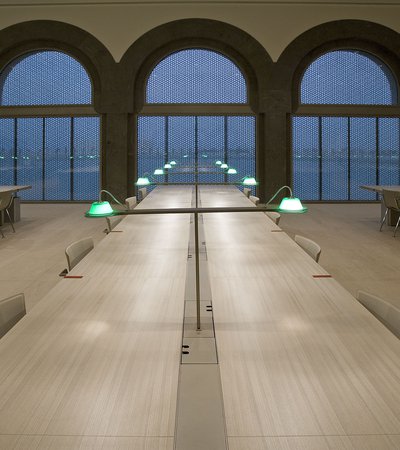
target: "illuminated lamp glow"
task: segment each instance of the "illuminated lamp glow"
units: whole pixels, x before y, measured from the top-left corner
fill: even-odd
[[[170,163],[166,163],[164,166],[164,169],[171,169],[172,167]]]
[[[227,172],[227,174],[237,174],[237,170],[233,168],[229,168]]]
[[[258,184],[258,183],[254,177],[244,177],[243,181],[242,182],[243,185],[251,185],[253,186]]]
[[[164,175],[164,170],[162,169],[155,169],[153,173],[155,175]]]
[[[170,161],[170,165],[173,166],[177,164],[175,160],[171,160],[173,161]]]
[[[139,177],[136,183],[137,186],[142,186],[149,185],[151,184],[149,178],[147,177]]]
[[[110,203],[107,201],[101,201],[97,202],[93,202],[89,210],[86,214],[87,217],[104,217],[109,216],[113,214],[113,210],[111,207]]]
[[[279,210],[283,212],[300,212],[305,211],[308,209],[307,208],[303,206],[299,198],[293,197],[287,197],[283,198],[279,206]]]
[[[225,163],[223,163],[219,166],[223,169],[227,169],[228,167],[229,166]]]
[[[218,160],[215,162],[215,165],[222,165],[222,161]]]

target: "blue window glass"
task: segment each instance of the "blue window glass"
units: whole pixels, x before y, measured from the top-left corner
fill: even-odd
[[[379,118],[378,121],[379,138],[378,159],[378,182],[382,185],[400,185],[400,118]]]
[[[246,82],[239,68],[228,58],[216,52],[202,49],[187,49],[171,54],[160,62],[151,73],[148,79],[146,94],[146,103],[247,103],[247,98]]]
[[[166,171],[165,176],[153,176],[154,180],[159,182],[180,183],[192,183],[196,181],[203,183],[212,183],[235,182],[246,175],[255,177],[255,118],[251,116],[141,116],[138,121],[138,172],[139,176],[146,174],[152,176],[155,168],[162,168],[165,163],[173,160],[177,162],[176,166]],[[236,169],[238,174],[229,175],[214,163],[218,160],[227,163],[229,167]]]
[[[357,117],[326,117],[322,115],[316,117],[306,116],[292,116],[292,166],[293,186],[297,194],[306,200],[344,201],[349,200],[367,201],[376,200],[376,194],[360,189],[360,185],[371,184],[400,184],[399,156],[400,152],[399,125],[399,118]],[[300,99],[302,104],[339,105],[397,105],[397,85],[390,69],[377,58],[367,53],[353,50],[337,50],[325,54],[319,57],[308,66],[301,81],[300,90]]]
[[[332,200],[337,201],[352,200],[365,201],[376,200],[376,195],[359,187],[367,184],[395,185],[400,184],[400,170],[399,166],[400,154],[400,118],[348,117],[319,117],[296,116],[292,121],[293,177],[293,186],[296,194],[305,200]]]
[[[373,193],[360,189],[360,185],[377,184],[377,175],[376,171],[377,163],[377,118],[370,118],[354,117],[350,119],[350,172],[349,176],[350,182],[350,200],[369,200],[374,199],[375,195]]]
[[[73,175],[73,189],[72,194],[73,200],[90,200],[97,199],[100,187],[99,171],[100,161],[100,121],[98,117],[78,117],[73,119],[74,126],[73,129],[73,141],[72,152],[73,164],[71,168]]]
[[[301,81],[300,100],[301,104],[350,104],[391,105],[397,103],[397,92],[395,80],[389,68],[377,58],[367,53],[353,50],[338,50],[323,54],[311,63],[306,70]]]
[[[14,141],[14,129],[15,123],[14,119],[0,119],[0,185],[11,185],[15,184],[14,175],[14,166],[16,163],[14,151],[15,144]]]
[[[163,175],[154,177],[155,181],[173,183],[212,183],[235,182],[246,175],[255,176],[255,116],[243,116],[215,115],[215,110],[212,105],[206,114],[201,110],[202,115],[189,115],[141,116],[138,120],[138,139],[137,164],[139,177],[146,173],[152,175],[155,170],[173,159],[178,164]],[[146,91],[147,104],[247,104],[247,88],[245,79],[239,68],[228,58],[214,51],[203,49],[186,49],[169,55],[160,62],[149,75]],[[237,170],[237,174],[230,175],[214,164],[218,160]]]
[[[293,189],[294,195],[302,199],[313,200],[320,200],[320,159],[319,136],[319,117],[304,117],[298,116],[293,118],[292,125],[293,172]]]
[[[92,100],[92,88],[90,79],[86,71],[80,63],[70,56],[62,52],[45,50],[26,54],[18,58],[8,65],[0,74],[0,106],[42,105],[85,104],[90,104]]]
[[[100,187],[99,173],[100,159],[100,117],[43,117],[29,118],[19,117],[0,119],[0,184],[32,184],[32,189],[21,192],[21,199],[26,200],[93,200],[97,198]],[[91,104],[92,89],[89,77],[82,65],[73,58],[61,52],[53,51],[37,51],[18,58],[6,67],[0,75],[0,106],[41,106],[58,105],[62,111],[62,105]]]

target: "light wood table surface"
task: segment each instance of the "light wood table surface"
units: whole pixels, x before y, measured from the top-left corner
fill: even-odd
[[[310,450],[340,449],[375,450],[400,449],[400,341],[392,334],[331,277],[314,277],[314,275],[327,275],[326,271],[302,250],[297,244],[262,213],[204,214],[204,222],[213,304],[217,348],[220,365],[229,450],[299,449]],[[228,189],[226,193],[217,194],[217,190],[200,187],[201,205],[228,206],[245,205],[248,200],[238,190]]]
[[[143,215],[127,216],[112,232],[68,274],[79,278],[65,278],[0,341],[0,449],[94,449],[173,450],[179,365],[180,361],[187,254],[190,220],[189,214],[149,216]],[[177,201],[185,207],[190,206],[192,192],[191,188],[164,187],[159,194],[151,193],[137,208],[158,208],[161,197],[164,207],[174,206]]]
[[[400,195],[400,185],[361,185],[360,188],[366,190],[374,192],[380,195],[381,201],[381,216],[380,220],[382,221],[384,216],[386,212],[386,208],[383,197],[382,193],[383,189],[387,190],[398,191]],[[399,214],[394,211],[389,209],[387,216],[387,224],[392,226],[396,225],[399,215]]]
[[[20,197],[15,196],[10,209],[9,208],[9,212],[12,218],[13,222],[20,221]],[[30,185],[0,185],[0,193],[16,193],[22,190],[27,190],[33,187]],[[4,221],[4,214],[1,214],[0,221],[0,226]]]

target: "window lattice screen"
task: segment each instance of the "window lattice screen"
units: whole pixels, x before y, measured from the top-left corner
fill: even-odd
[[[397,103],[397,92],[395,80],[389,68],[381,61],[367,53],[351,50],[339,50],[325,53],[312,62],[306,70],[301,81],[300,94],[300,103],[305,104],[356,104],[389,105]]]
[[[22,200],[93,200],[98,198],[99,186],[99,164],[100,156],[99,127],[100,119],[96,117],[87,117],[67,118],[34,118],[0,119],[0,184],[9,184],[32,185],[32,189],[19,192]]]
[[[5,68],[0,75],[0,105],[5,106],[40,105],[83,104],[90,104],[92,96],[92,86],[88,75],[85,69],[78,61],[66,54],[58,51],[37,51],[19,57]]]
[[[187,49],[171,54],[161,61],[153,70],[148,79],[146,94],[146,103],[247,103],[247,97],[246,82],[239,68],[228,58],[216,52],[202,49]]]
[[[178,164],[164,176],[154,176],[155,180],[161,182],[179,183],[199,181],[205,183],[232,181],[236,181],[246,175],[255,176],[255,118],[251,116],[140,116],[138,122],[138,175],[148,174],[152,176],[155,169],[163,167],[164,163],[175,160]],[[238,175],[227,175],[214,164],[218,159],[237,169]]]
[[[399,140],[400,118],[326,117],[317,117],[295,116],[292,120],[293,187],[296,195],[305,200],[376,200],[376,195],[370,192],[360,189],[359,185],[368,184],[396,185],[400,183],[400,144]]]

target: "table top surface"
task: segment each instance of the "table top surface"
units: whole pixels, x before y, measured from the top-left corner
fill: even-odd
[[[263,213],[205,213],[203,217],[228,441],[230,450],[299,448],[325,450],[338,449],[400,449],[400,341],[368,312],[317,263]],[[65,278],[0,341],[0,448],[94,448],[173,449],[190,216],[186,214],[128,216],[69,273],[83,278]],[[164,186],[152,191],[137,208],[188,207],[192,203],[191,187]],[[234,187],[203,187],[199,188],[201,206],[250,206],[250,201]]]
[[[11,449],[15,445],[32,450],[36,441],[40,443],[38,448],[77,448],[81,445],[91,445],[93,449],[102,448],[103,443],[108,448],[150,449],[172,448],[175,424],[177,390],[182,337],[183,310],[190,217],[187,213],[156,216],[126,216],[115,230],[103,239],[68,275],[83,278],[63,278],[0,342],[0,448]],[[137,208],[167,206],[170,198],[171,205],[191,206],[192,188],[166,188],[157,195],[151,193]]]
[[[240,213],[236,214],[204,214],[205,236],[213,301],[214,321],[223,392],[229,448],[235,450],[281,448],[333,449],[364,448],[389,449],[400,448],[400,341],[392,334],[285,233],[263,214]],[[210,189],[201,188],[201,203],[219,206],[231,206],[248,200],[236,197],[235,192],[217,195]]]
[[[360,188],[376,192],[382,192],[383,189],[389,190],[400,191],[400,185],[361,185]]]
[[[7,192],[17,192],[23,190],[31,189],[33,187],[30,185],[0,185],[0,193]]]

